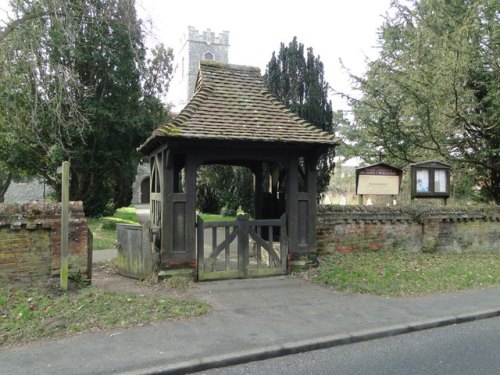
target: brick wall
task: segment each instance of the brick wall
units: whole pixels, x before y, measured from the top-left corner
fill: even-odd
[[[480,208],[462,209],[443,207],[426,207],[418,206],[396,207],[350,206],[319,206],[318,211],[317,236],[319,254],[324,255],[334,251],[344,253],[372,250],[394,250],[415,252],[426,251],[500,251],[500,206],[491,206]]]
[[[50,273],[50,229],[38,227],[29,229],[24,226],[15,229],[5,226],[0,228],[0,281],[13,280],[25,281],[46,278]]]
[[[58,275],[60,266],[60,244],[61,208],[59,203],[32,202],[20,205],[0,204],[0,280],[22,280],[43,278]],[[70,274],[79,272],[83,275],[89,277],[91,270],[91,265],[89,261],[89,238],[87,222],[83,210],[82,202],[70,202],[69,235],[69,264]]]

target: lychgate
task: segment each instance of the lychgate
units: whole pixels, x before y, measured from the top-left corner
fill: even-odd
[[[167,274],[189,269],[197,279],[258,276],[285,273],[292,262],[316,258],[316,169],[318,158],[337,143],[333,136],[299,118],[275,99],[267,90],[258,68],[222,64],[211,61],[201,61],[195,93],[183,110],[170,122],[157,128],[139,149],[151,159],[151,191],[150,195],[152,248],[159,253],[159,270]],[[196,214],[196,175],[198,167],[208,164],[224,164],[248,167],[254,175],[254,217],[239,217],[235,223],[204,223]]]

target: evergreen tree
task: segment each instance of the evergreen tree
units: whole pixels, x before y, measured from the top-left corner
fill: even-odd
[[[198,209],[206,213],[219,213],[224,208],[235,211],[240,208],[247,213],[253,213],[253,200],[254,196],[253,187],[253,174],[248,168],[228,165],[205,165],[198,168],[197,184],[198,182],[197,201]]]
[[[9,171],[20,170],[42,177],[57,190],[59,186],[59,178],[55,172],[58,165],[64,160],[71,160],[71,200],[83,200],[86,214],[98,215],[112,211],[116,208],[130,203],[132,184],[140,157],[136,149],[159,123],[167,118],[168,112],[159,97],[167,90],[172,71],[172,51],[161,46],[152,51],[149,59],[143,43],[144,33],[141,22],[137,17],[134,0],[36,0],[29,2],[13,0],[11,4],[17,17],[4,29],[0,31],[0,69],[3,73],[0,79],[0,130],[17,140],[14,154],[24,157],[10,157],[5,163]],[[3,148],[3,139],[0,143],[0,153]]]
[[[368,159],[383,155],[386,161],[403,166],[413,162],[436,158],[452,164],[454,180],[458,190],[473,192],[472,186],[480,188],[483,199],[500,204],[500,136],[498,68],[499,34],[499,22],[498,3],[493,0],[458,0],[446,1],[423,0],[419,1],[396,1],[379,33],[380,57],[371,63],[365,77],[353,77],[362,95],[360,100],[352,100],[355,122],[342,130],[345,136],[356,144],[359,154]]]
[[[271,93],[289,109],[308,122],[329,133],[334,133],[333,114],[331,102],[328,98],[329,85],[324,78],[324,67],[319,56],[315,56],[312,48],[308,48],[305,54],[304,45],[298,42],[295,36],[288,46],[281,42],[278,56],[274,52],[267,66],[264,78]],[[328,187],[331,175],[335,166],[334,161],[335,154],[333,148],[327,153],[321,157],[318,164],[318,198],[324,193]]]

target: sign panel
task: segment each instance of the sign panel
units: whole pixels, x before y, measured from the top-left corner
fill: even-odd
[[[360,195],[368,194],[375,195],[399,195],[399,183],[400,179],[399,176],[381,175],[366,175],[360,174],[359,177],[357,189],[357,194]]]
[[[394,168],[389,168],[377,165],[373,165],[375,166],[371,166],[363,168],[359,168],[359,175],[374,175],[393,176],[398,176],[402,174],[399,171]]]
[[[429,170],[425,170],[423,169],[421,170],[417,170],[416,173],[416,191],[419,193],[425,193],[429,192],[430,187],[429,182]]]
[[[448,198],[450,194],[449,190],[450,178],[450,172],[451,166],[447,164],[432,160],[419,163],[410,164],[411,184],[411,198]]]
[[[434,172],[434,191],[437,193],[445,193],[448,191],[447,184],[447,171],[445,170],[440,170],[436,169]]]

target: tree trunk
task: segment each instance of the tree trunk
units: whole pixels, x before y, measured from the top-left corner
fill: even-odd
[[[5,181],[1,186],[0,184],[0,203],[4,203],[4,196],[7,191],[9,187],[11,182],[12,174],[9,172]]]
[[[490,191],[494,201],[495,201],[495,204],[500,205],[500,171],[496,170],[492,171],[492,176],[491,180],[492,184]]]

